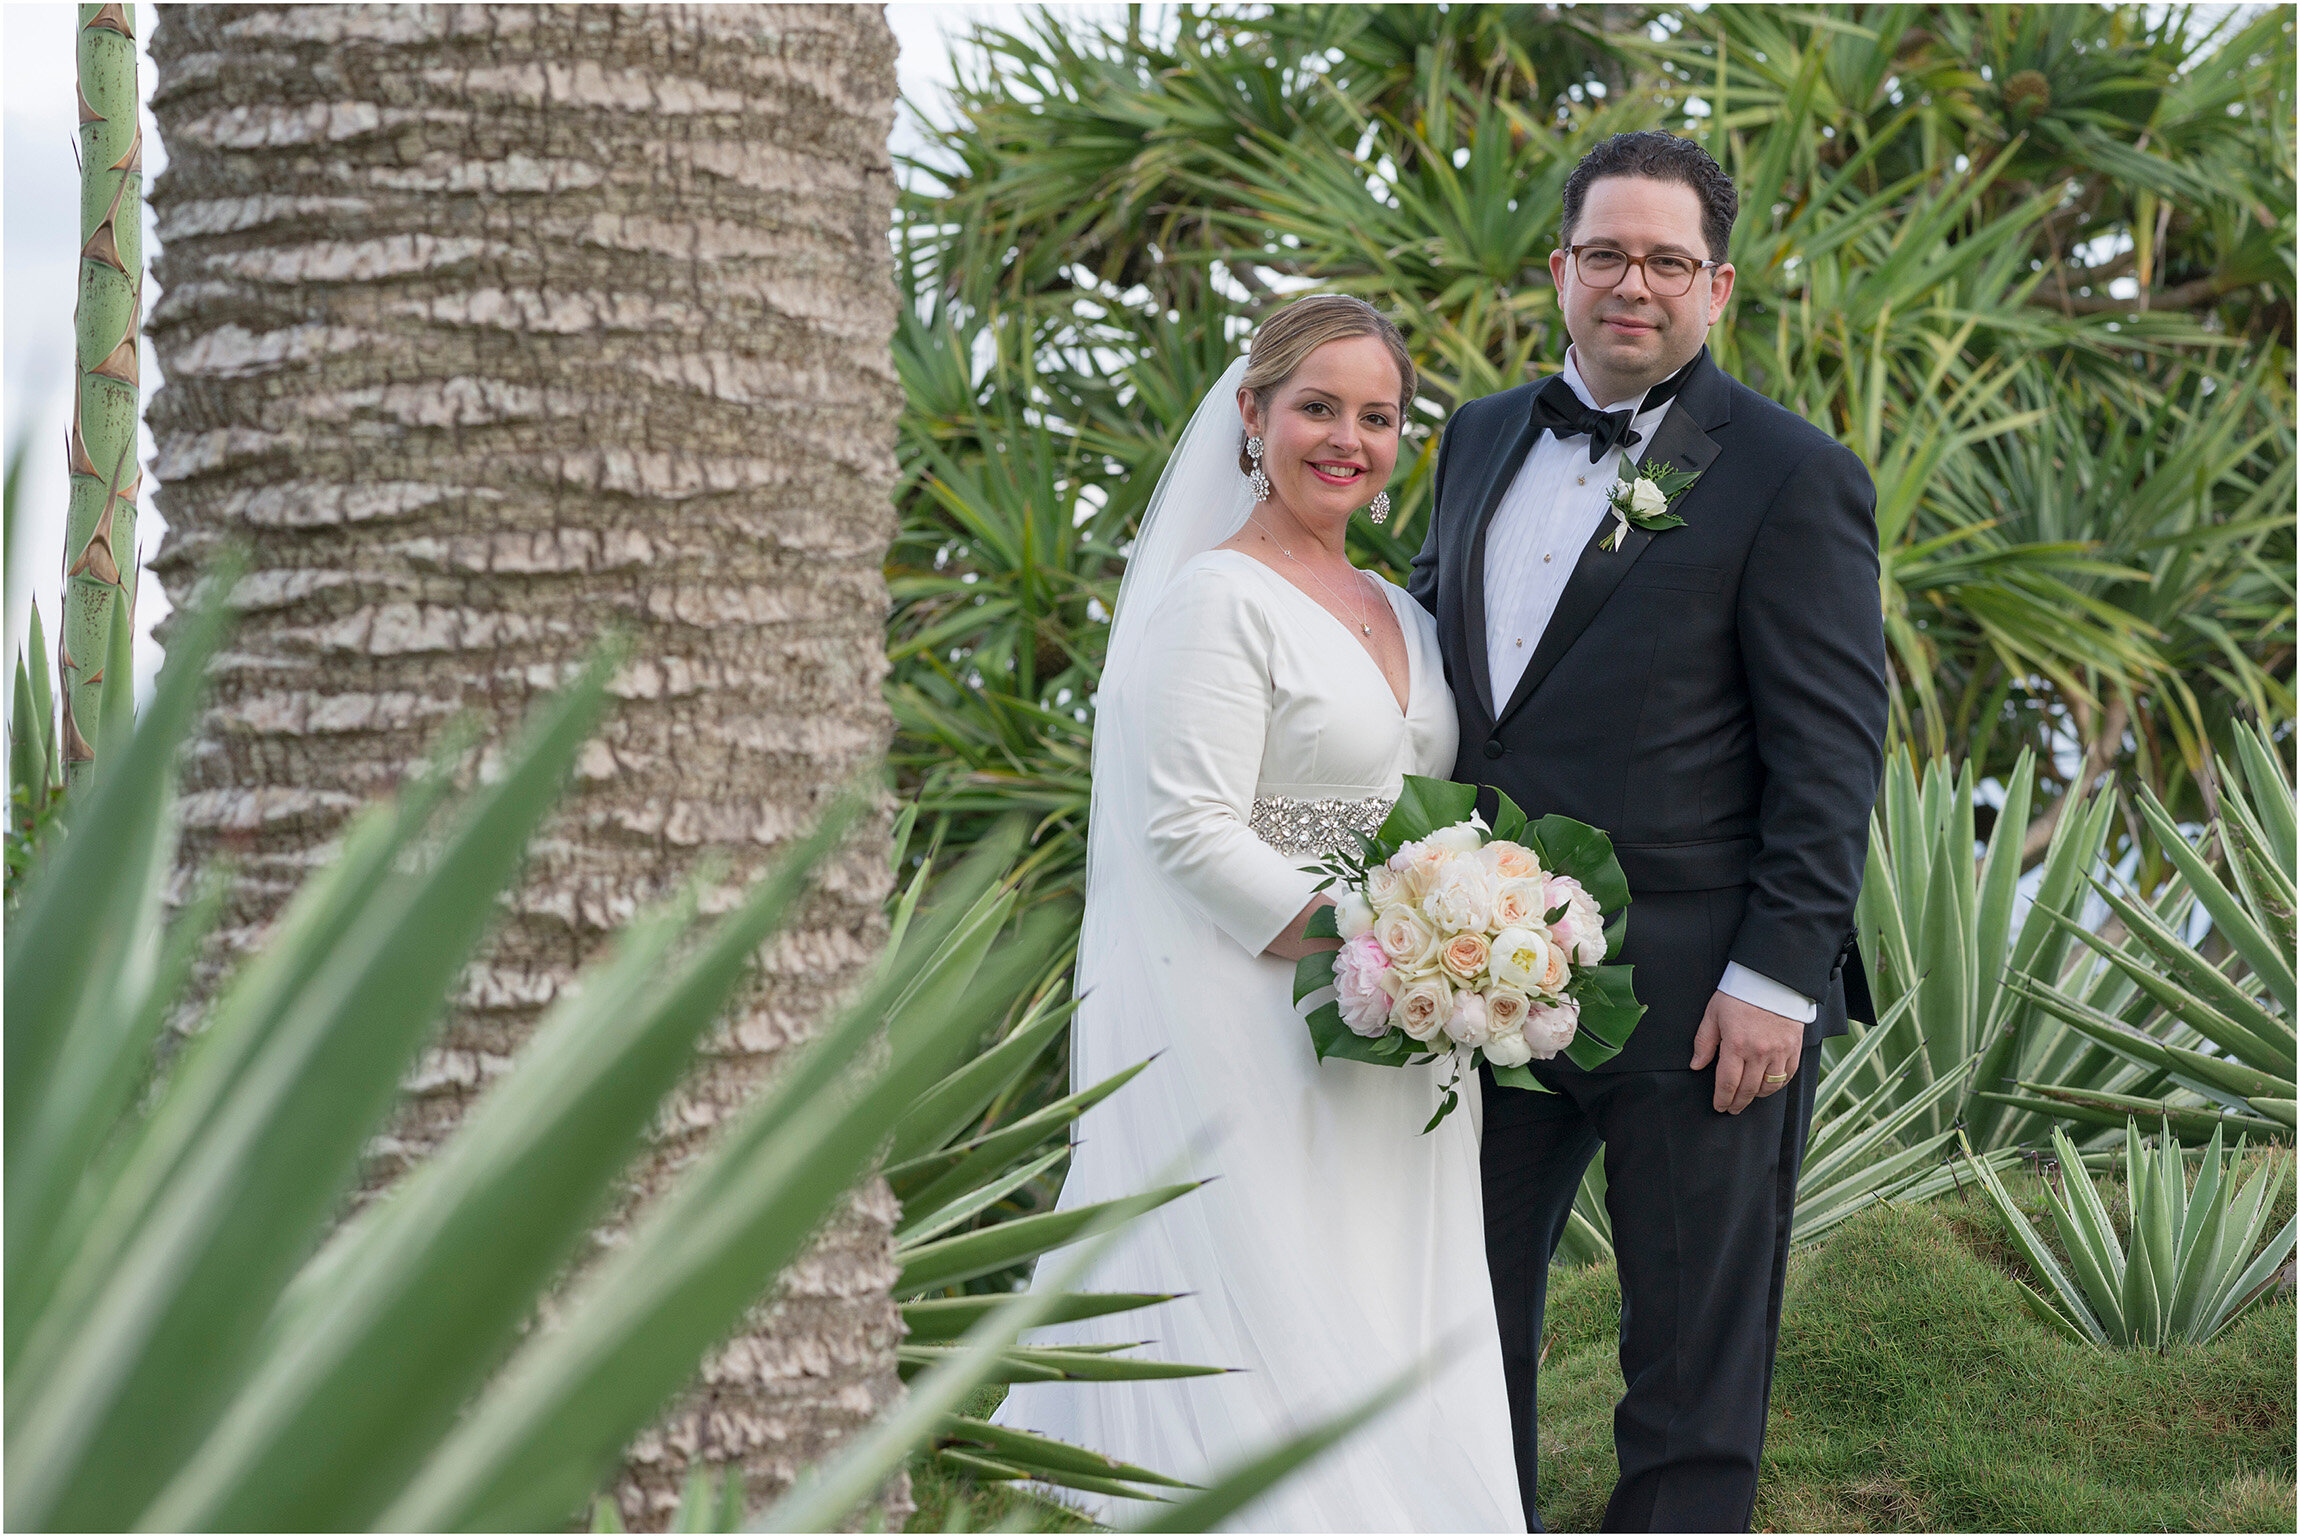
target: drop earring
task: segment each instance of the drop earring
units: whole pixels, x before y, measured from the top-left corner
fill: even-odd
[[[1377,524],[1385,523],[1391,505],[1389,496],[1386,490],[1377,494],[1376,498],[1369,504],[1368,513],[1371,521]]]
[[[1260,464],[1264,451],[1263,440],[1258,436],[1250,436],[1246,442],[1246,452],[1252,464],[1247,477],[1252,495],[1257,504],[1268,499],[1271,495],[1272,487]]]

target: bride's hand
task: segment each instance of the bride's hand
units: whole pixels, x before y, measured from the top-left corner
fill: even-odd
[[[1263,955],[1288,961],[1296,961],[1310,954],[1338,950],[1341,941],[1333,938],[1307,938],[1303,932],[1310,916],[1322,907],[1335,906],[1333,899],[1320,893],[1304,907],[1289,926],[1265,947]]]

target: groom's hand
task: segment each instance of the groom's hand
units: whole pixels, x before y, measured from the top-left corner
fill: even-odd
[[[1798,1071],[1805,1027],[1801,1023],[1718,991],[1712,996],[1697,1032],[1690,1068],[1697,1071],[1716,1061],[1713,1107],[1721,1113],[1738,1114],[1756,1099],[1784,1089]]]

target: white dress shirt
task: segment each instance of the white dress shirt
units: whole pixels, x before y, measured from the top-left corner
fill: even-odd
[[[1548,624],[1581,553],[1609,513],[1606,491],[1618,478],[1623,450],[1617,448],[1590,462],[1586,437],[1562,438],[1546,432],[1536,441],[1498,506],[1486,533],[1485,566],[1488,670],[1496,713],[1505,708]],[[1776,981],[1732,961],[1720,981],[1718,991],[1804,1024],[1817,1017],[1817,1004]],[[1569,347],[1562,376],[1584,405],[1609,412],[1643,401],[1598,402],[1580,374],[1574,349]],[[1640,440],[1628,452],[1646,453],[1672,401],[1664,401],[1649,410],[1639,409],[1630,423]]]

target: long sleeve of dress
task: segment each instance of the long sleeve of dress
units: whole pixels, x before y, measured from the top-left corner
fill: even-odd
[[[1215,566],[1187,572],[1164,595],[1146,636],[1139,709],[1148,738],[1146,842],[1152,859],[1220,928],[1250,954],[1260,954],[1309,901],[1319,880],[1257,837],[1248,826],[1263,758],[1272,702],[1271,656],[1273,637],[1266,611]]]

